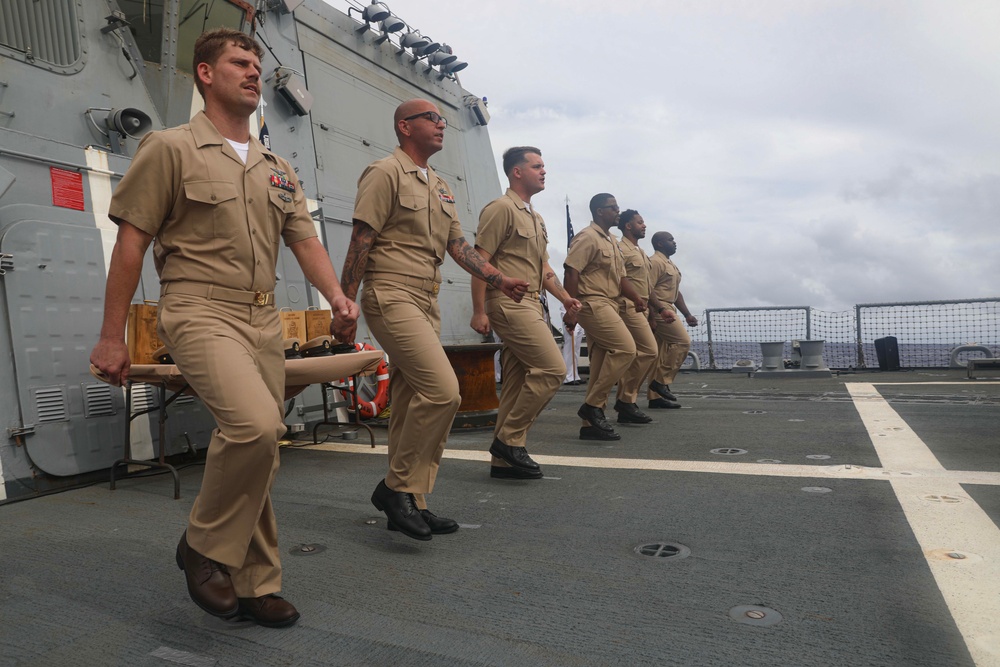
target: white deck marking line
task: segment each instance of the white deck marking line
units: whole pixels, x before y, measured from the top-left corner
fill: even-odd
[[[657,459],[636,459],[579,457],[533,454],[531,458],[544,465],[612,469],[626,469],[677,472],[690,472],[781,477],[856,479],[887,481],[893,476],[912,476],[942,478],[957,482],[1000,486],[1000,473],[971,471],[949,471],[942,469],[922,470],[910,467],[899,471],[853,465],[807,465],[693,461]],[[387,455],[387,446],[377,446],[373,448],[366,444],[319,443],[315,444],[295,445],[294,449],[307,449],[333,452]],[[491,460],[490,453],[471,450],[447,449],[442,456],[447,459],[486,462]]]
[[[984,666],[1000,666],[1000,529],[961,487],[959,480],[938,476],[891,477],[889,480],[953,617],[976,664]],[[917,468],[924,470],[943,469],[927,446],[892,408],[871,383],[846,383],[846,387],[868,432],[879,459],[886,468],[906,470]],[[925,498],[932,496],[953,496],[954,502],[930,502]],[[949,558],[945,554],[955,552],[965,555],[961,560]]]

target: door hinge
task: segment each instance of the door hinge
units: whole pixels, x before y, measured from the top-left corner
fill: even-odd
[[[4,275],[9,270],[13,270],[14,268],[13,255],[6,253],[0,253],[0,276]]]
[[[35,426],[32,424],[27,424],[21,427],[15,427],[8,429],[9,438],[14,439],[19,439],[24,436],[35,434]]]

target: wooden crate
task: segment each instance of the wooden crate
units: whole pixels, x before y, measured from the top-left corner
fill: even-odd
[[[331,310],[322,310],[314,309],[304,311],[306,320],[306,338],[303,342],[322,336],[326,336],[330,335]]]
[[[126,341],[129,352],[131,363],[136,364],[153,364],[158,363],[154,357],[153,352],[163,345],[157,334],[157,306],[148,304],[131,304],[129,309],[126,332]]]

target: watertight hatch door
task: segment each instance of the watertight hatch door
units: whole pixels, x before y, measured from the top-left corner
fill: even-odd
[[[124,424],[121,418],[124,407],[121,392],[97,382],[89,373],[89,354],[102,325],[105,273],[101,238],[98,228],[35,220],[23,220],[8,226],[0,240],[0,252],[12,254],[12,267],[1,278],[6,302],[22,424],[34,425],[34,433],[23,438],[31,462],[47,474],[67,476],[109,467],[121,454]]]

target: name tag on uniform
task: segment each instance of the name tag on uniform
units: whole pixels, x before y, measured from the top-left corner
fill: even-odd
[[[446,203],[454,204],[455,200],[453,196],[443,189],[439,190],[439,196],[440,200]]]

